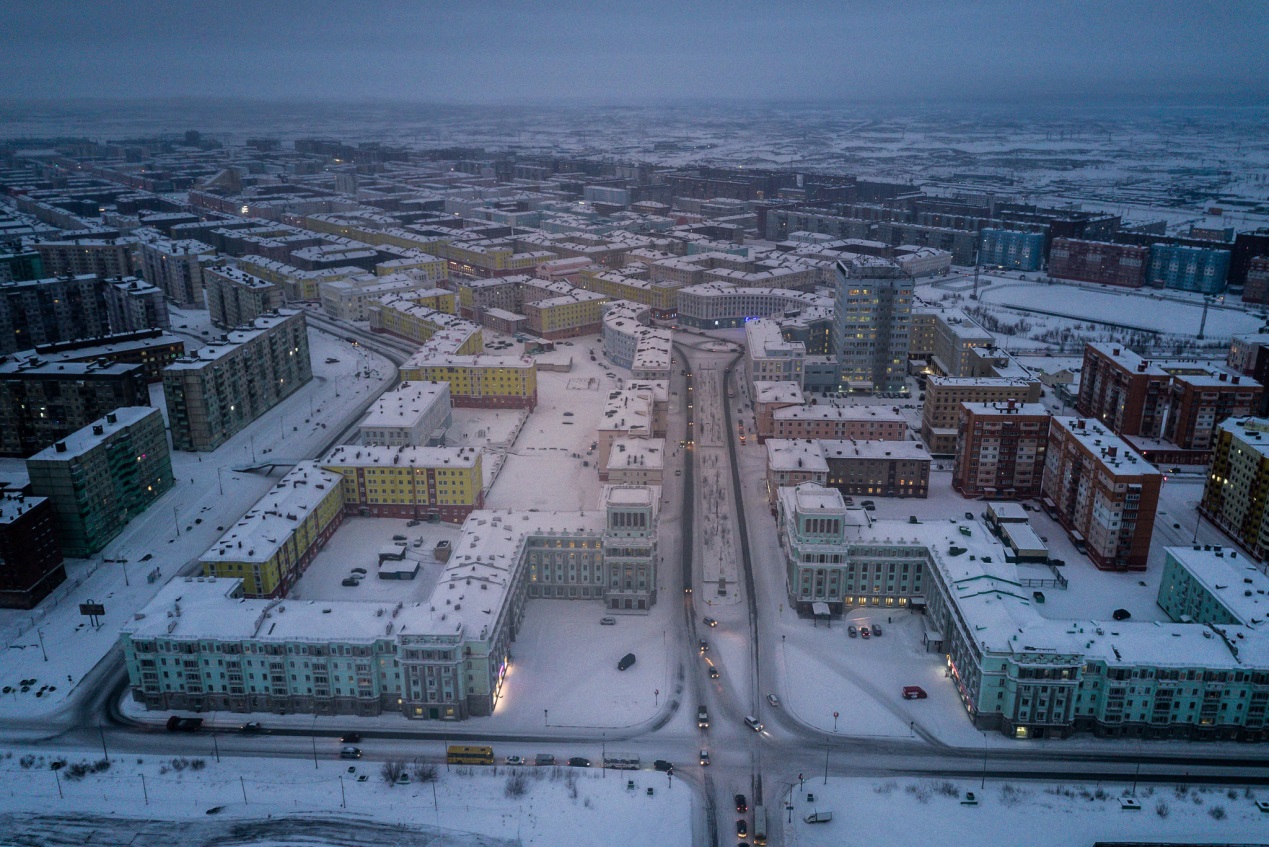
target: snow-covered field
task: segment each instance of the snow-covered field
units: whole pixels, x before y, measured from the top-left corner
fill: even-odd
[[[139,843],[204,844],[425,844],[452,847],[499,844],[541,845],[690,844],[691,793],[680,781],[653,771],[617,772],[572,768],[436,767],[436,781],[389,786],[380,775],[382,763],[366,759],[352,763],[324,755],[316,767],[307,759],[192,758],[112,756],[108,770],[74,779],[69,775],[69,766],[100,761],[101,751],[60,752],[68,764],[56,776],[49,766],[52,757],[39,756],[23,768],[25,750],[8,750],[0,761],[0,842],[25,844],[70,843],[54,839],[57,833],[79,832],[77,843],[128,844],[155,821],[180,822],[162,838],[150,837]],[[524,794],[508,797],[508,779],[512,773],[524,773]],[[319,839],[301,829],[303,822],[318,820],[329,825]],[[362,831],[371,822],[401,830]],[[55,816],[55,820],[29,821],[28,814]]]
[[[985,847],[1069,847],[1102,841],[1153,842],[1166,833],[1167,843],[1242,843],[1263,840],[1267,816],[1254,805],[1267,792],[1196,785],[1138,785],[1135,794],[1140,810],[1123,810],[1119,799],[1132,791],[1130,784],[1073,785],[987,780],[983,789],[978,780],[955,781],[902,779],[883,780],[830,778],[826,785],[816,776],[802,786],[792,785],[792,823],[787,823],[785,844],[800,847],[835,847],[848,843],[911,847],[940,844]],[[815,811],[832,811],[832,822],[806,824],[805,816]],[[767,814],[791,817],[781,803],[770,803]],[[966,792],[974,792],[978,805],[963,805]],[[814,802],[807,802],[806,794],[814,794]]]

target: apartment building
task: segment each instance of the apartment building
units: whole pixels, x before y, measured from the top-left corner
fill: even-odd
[[[600,333],[604,306],[609,299],[604,295],[582,289],[575,289],[565,294],[524,303],[523,309],[527,330],[540,337],[548,339],[558,339]]]
[[[824,440],[819,443],[828,467],[826,484],[846,495],[855,495],[908,498],[924,498],[928,496],[931,456],[920,443],[909,441],[856,441]]]
[[[775,427],[774,414],[781,409],[793,407],[800,408],[804,407],[806,399],[801,387],[791,382],[772,382],[756,381],[751,384],[751,396],[755,423],[759,444],[772,437]]]
[[[1023,271],[1037,271],[1043,266],[1046,240],[1045,233],[994,228],[981,229],[978,260],[979,264]]]
[[[1088,343],[1085,348],[1080,386],[1076,407],[1080,415],[1097,419],[1118,435],[1157,438],[1162,436],[1170,377],[1167,371],[1123,346],[1107,342]]]
[[[319,463],[322,467],[343,476],[343,495],[346,508],[361,516],[410,518],[419,520],[434,519],[456,523],[464,520],[472,511],[484,507],[484,479],[481,450],[469,448],[361,445],[336,447]]]
[[[218,261],[215,248],[196,240],[187,239],[153,238],[139,241],[136,246],[136,259],[139,272],[148,283],[159,288],[170,301],[183,308],[202,308],[204,301],[204,271]]]
[[[163,367],[184,355],[185,344],[180,338],[160,328],[134,331],[115,333],[99,337],[42,344],[30,350],[15,352],[12,357],[16,361],[40,360],[47,363],[95,363],[99,366],[105,363],[138,364],[142,366],[149,382],[161,382]],[[140,403],[126,403],[125,405],[145,405]]]
[[[995,338],[960,310],[936,313],[932,317],[928,367],[937,375],[955,377],[969,377],[980,376],[975,370],[979,360],[975,353],[995,346]]]
[[[1250,377],[1202,368],[1193,368],[1189,373],[1173,373],[1169,388],[1169,408],[1162,436],[1183,450],[1199,451],[1204,456],[1212,447],[1216,438],[1216,426],[1230,418],[1244,418],[1258,413],[1261,407],[1263,388],[1260,383]]]
[[[174,450],[211,451],[312,379],[312,374],[305,315],[300,311],[284,309],[257,317],[249,326],[233,330],[163,369],[164,387]]]
[[[995,499],[1029,499],[1041,496],[1051,414],[1041,404],[1007,401],[1003,403],[963,403],[959,422],[952,487],[965,497]]]
[[[145,370],[140,364],[102,364],[95,360],[88,362],[61,362],[37,356],[23,359],[13,356],[0,356],[0,455],[26,457],[47,447],[120,407],[149,405],[149,395]]]
[[[367,303],[366,308],[371,329],[377,332],[385,332],[422,345],[439,333],[447,331],[461,331],[470,335],[470,347],[463,352],[477,353],[484,348],[480,326],[447,310],[454,308],[453,293],[434,290],[391,295]]]
[[[732,328],[741,326],[756,317],[772,317],[781,318],[787,315],[821,314],[826,320],[832,312],[833,303],[831,299],[818,294],[783,288],[740,286],[728,282],[714,281],[678,288],[676,319],[681,325],[707,329]]]
[[[225,265],[210,266],[204,273],[205,295],[212,325],[224,329],[230,329],[249,324],[261,315],[282,307],[284,303],[283,291],[280,285],[256,277],[237,268]]]
[[[78,275],[91,275],[101,278],[131,277],[135,272],[133,251],[138,239],[134,238],[106,238],[57,241],[47,240],[36,243],[33,247],[39,252],[45,273],[51,276]]]
[[[1149,248],[1150,256],[1146,276],[1149,285],[1214,295],[1221,293],[1225,289],[1230,267],[1231,251],[1227,250],[1176,244],[1156,243]]]
[[[56,533],[56,515],[51,502],[47,498],[25,494],[19,491],[0,489],[0,608],[33,609],[66,579],[62,551]]]
[[[1261,418],[1231,419],[1217,425],[1210,467],[1199,509],[1202,514],[1240,543],[1258,559],[1269,557],[1269,524],[1266,520],[1266,507],[1269,502],[1264,493],[1269,490],[1269,419]]]
[[[1166,547],[1162,576],[1158,593],[1158,604],[1173,621],[1226,625],[1262,625],[1269,620],[1269,577],[1250,559],[1231,547],[1195,544],[1190,547]]]
[[[833,323],[833,348],[838,365],[840,390],[896,392],[903,387],[908,353],[913,287],[912,278],[893,261],[860,256],[848,263],[840,261],[836,264],[837,284]]]
[[[773,439],[766,440],[765,447],[767,452],[766,471],[766,493],[768,502],[774,514],[781,489],[809,482],[822,486],[827,486],[829,467],[820,441],[807,439]]]
[[[616,485],[660,486],[663,481],[666,450],[665,438],[620,437],[613,440],[608,456],[608,464],[600,478]]]
[[[401,380],[413,382],[445,382],[449,384],[452,406],[459,408],[535,408],[537,398],[536,363],[528,357],[480,355],[439,354],[425,347],[400,366]]]
[[[359,424],[360,443],[367,445],[390,446],[439,446],[444,444],[445,434],[453,420],[449,382],[403,382],[394,390],[383,394],[372,405]]]
[[[802,387],[806,350],[804,343],[785,341],[778,323],[765,319],[749,320],[745,325],[745,365],[749,382],[792,382]]]
[[[58,538],[65,556],[86,558],[97,552],[131,520],[170,488],[174,480],[163,417],[159,410],[148,407],[121,407],[28,458],[26,464],[33,494],[49,499],[55,512]]]
[[[319,289],[323,310],[333,318],[346,321],[360,321],[369,319],[369,306],[376,301],[393,295],[409,298],[415,295],[420,295],[425,298],[431,295],[443,295],[452,302],[453,293],[431,288],[431,283],[405,274],[365,275],[321,283]]]
[[[134,699],[149,709],[366,715],[389,712],[420,720],[457,720],[492,714],[502,696],[502,687],[510,664],[512,644],[531,598],[601,600],[611,612],[645,614],[656,601],[658,489],[634,486],[604,486],[599,508],[580,513],[476,511],[463,523],[460,538],[428,598],[418,603],[343,601],[317,603],[245,598],[242,579],[209,577],[174,580],[122,628],[120,639]]]
[[[345,514],[343,478],[339,473],[323,469],[314,461],[302,461],[290,471],[199,558],[203,576],[240,579],[242,596],[256,598],[284,597],[342,522]]]
[[[1048,275],[1053,278],[1075,280],[1134,288],[1141,288],[1146,283],[1146,272],[1149,262],[1150,249],[1142,246],[1078,240],[1065,238],[1055,238],[1050,247]]]
[[[1089,557],[1099,569],[1141,571],[1146,569],[1162,478],[1161,474],[1126,442],[1096,421],[1073,417],[1054,417],[1050,423],[1042,490],[1044,505],[1064,527],[1078,547],[1084,546]]]
[[[1032,377],[1019,378],[1007,377],[942,377],[932,376],[927,379],[922,415],[921,435],[932,455],[950,456],[955,454],[963,403],[1006,404],[1011,401],[1018,403],[1039,403],[1042,383]]]
[[[906,417],[891,408],[872,406],[839,405],[830,403],[801,406],[782,406],[771,413],[771,432],[759,431],[760,438],[877,441],[902,441],[907,439],[909,430]]]

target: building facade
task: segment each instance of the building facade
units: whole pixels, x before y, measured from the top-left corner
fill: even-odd
[[[1157,508],[1162,475],[1123,440],[1095,421],[1072,417],[1054,417],[1050,424],[1042,489],[1044,505],[1064,527],[1078,548],[1083,546],[1092,562],[1101,570],[1145,571]]]
[[[1044,263],[1045,233],[993,228],[984,228],[980,235],[978,263],[982,265],[994,266],[1021,271],[1038,271]]]
[[[20,492],[0,490],[0,608],[32,609],[66,579],[62,550],[57,538],[55,513],[51,502],[44,497],[26,495]]]
[[[1206,294],[1218,294],[1225,290],[1230,264],[1230,251],[1217,249],[1168,244],[1155,244],[1150,247],[1150,256],[1146,279],[1150,285]]]
[[[57,534],[65,556],[85,558],[98,551],[136,516],[170,488],[174,480],[163,417],[159,410],[148,407],[121,407],[26,460],[33,493],[50,500],[56,515]]]
[[[1202,514],[1241,544],[1254,556],[1263,560],[1269,553],[1269,525],[1266,521],[1266,510],[1269,500],[1264,493],[1269,490],[1269,419],[1262,418],[1228,419],[1217,427],[1211,462],[1199,509]]]
[[[921,435],[932,455],[955,456],[962,407],[964,403],[978,404],[1039,403],[1041,383],[1035,378],[983,377],[932,377],[927,378],[922,415]]]
[[[912,280],[900,266],[888,260],[859,258],[848,263],[839,261],[836,265],[837,284],[833,328],[833,346],[839,371],[840,390],[877,391],[899,391],[904,385],[911,323],[913,286]]]
[[[963,403],[958,431],[952,487],[966,497],[993,499],[1032,499],[1041,495],[1051,414],[1040,404],[1008,401],[1004,403]]]
[[[1150,252],[1149,248],[1132,245],[1055,238],[1051,245],[1049,257],[1048,275],[1053,278],[1075,280],[1140,289],[1145,284]]]
[[[235,330],[164,368],[164,392],[168,409],[174,450],[211,451],[308,382],[312,376],[305,316],[296,310],[279,310],[275,313],[257,317],[250,327]]]
[[[237,268],[225,265],[210,266],[203,274],[206,302],[213,325],[223,329],[231,329],[249,324],[258,317],[283,306],[284,300],[282,287],[276,283],[263,280]]]

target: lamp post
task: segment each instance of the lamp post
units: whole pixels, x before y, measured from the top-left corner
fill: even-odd
[[[839,715],[839,712],[835,711],[833,713],[834,722],[834,726],[833,730],[836,734],[837,730],[837,723]]]
[[[37,628],[37,636],[38,636],[44,661],[47,662],[48,658],[43,639],[42,634],[42,629]]]

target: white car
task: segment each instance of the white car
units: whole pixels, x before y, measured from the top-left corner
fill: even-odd
[[[504,764],[511,766],[520,766],[525,765],[525,760],[523,757],[516,755],[508,756],[504,759]]]
[[[767,699],[770,705],[774,707],[779,707],[780,703],[779,698],[774,693],[770,693],[767,695]]]

